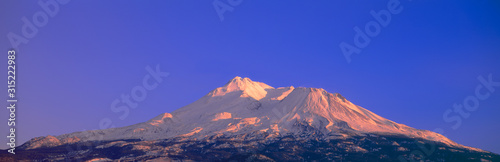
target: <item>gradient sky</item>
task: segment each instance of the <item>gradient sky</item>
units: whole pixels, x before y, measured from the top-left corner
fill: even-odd
[[[62,134],[77,131],[99,129],[98,122],[104,118],[110,118],[115,126],[125,126],[146,121],[163,112],[171,112],[200,98],[212,90],[223,85],[235,76],[247,77],[277,87],[286,86],[319,87],[331,92],[338,92],[352,102],[388,119],[416,128],[430,130],[442,127],[445,135],[458,143],[500,153],[500,117],[500,87],[485,100],[481,100],[478,110],[471,113],[456,130],[452,129],[453,123],[443,121],[443,113],[455,103],[462,103],[467,96],[474,95],[475,89],[480,83],[476,77],[492,75],[494,81],[500,81],[500,2],[492,0],[469,1],[465,0],[422,1],[401,0],[402,12],[393,16],[391,20],[360,54],[353,54],[351,63],[347,63],[339,47],[340,42],[353,43],[355,25],[364,28],[366,23],[374,20],[369,11],[387,9],[388,0],[363,2],[359,1],[256,1],[244,0],[231,11],[224,13],[224,21],[220,20],[211,1],[200,2],[175,0],[167,1],[108,1],[88,0],[84,1],[73,1],[61,6],[59,12],[47,22],[28,43],[19,45],[17,61],[18,106],[17,121],[18,145],[33,137]],[[123,120],[118,119],[121,114],[110,110],[112,101],[130,92],[133,87],[142,84],[142,78],[148,74],[144,67],[157,65],[171,74],[156,89],[149,91],[146,99]],[[43,11],[36,1],[6,0],[0,6],[0,46],[5,54],[12,47],[6,35],[11,32],[21,35],[22,17],[30,19],[36,12]],[[7,135],[7,110],[3,109],[0,118],[0,133]],[[6,54],[0,66],[7,67]],[[0,142],[6,143],[7,138],[0,138]],[[6,84],[0,90],[6,92]],[[0,148],[7,148],[3,143]]]

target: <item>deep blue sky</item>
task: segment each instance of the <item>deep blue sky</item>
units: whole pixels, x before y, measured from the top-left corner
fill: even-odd
[[[443,121],[443,113],[455,103],[462,103],[467,96],[474,95],[475,88],[480,84],[476,77],[492,75],[494,81],[500,81],[500,3],[493,0],[467,1],[448,0],[438,1],[401,0],[402,12],[393,16],[388,26],[382,28],[380,32],[361,53],[352,55],[352,62],[348,64],[339,47],[340,41],[353,44],[354,26],[364,28],[365,24],[374,20],[369,11],[387,9],[388,0],[364,2],[358,1],[255,1],[245,0],[232,11],[224,13],[224,21],[220,21],[211,1],[151,1],[139,3],[130,1],[89,1],[73,1],[61,6],[59,12],[47,22],[28,43],[19,45],[17,58],[18,64],[18,141],[22,142],[37,136],[55,135],[99,128],[98,123],[103,118],[110,118],[115,126],[125,126],[145,121],[163,112],[171,112],[200,98],[211,90],[221,86],[235,76],[248,77],[275,87],[288,86],[319,87],[331,92],[338,92],[354,103],[396,122],[420,129],[434,130],[441,127],[447,136],[458,143],[500,153],[500,117],[500,87],[485,100],[481,100],[478,109],[455,130],[451,128],[453,123]],[[122,114],[111,111],[110,104],[122,94],[130,93],[132,88],[142,83],[142,78],[148,73],[144,67],[157,65],[171,74],[156,89],[149,91],[146,99],[123,120],[117,118]],[[36,12],[43,11],[36,1],[19,1],[9,0],[2,2],[0,9],[0,46],[4,54],[12,47],[6,35],[10,32],[22,35],[22,16],[31,19]],[[7,134],[7,124],[0,124],[0,132]],[[8,114],[4,109],[0,120],[6,123]],[[3,58],[0,66],[5,67],[7,58]],[[0,90],[6,92],[6,84]],[[0,138],[5,144],[6,138]]]

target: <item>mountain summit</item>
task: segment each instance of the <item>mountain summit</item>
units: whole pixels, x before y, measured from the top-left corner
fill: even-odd
[[[414,139],[419,140],[423,143],[436,143],[445,148],[459,149],[484,153],[485,151],[478,149],[460,145],[441,135],[430,131],[417,129],[391,121],[352,103],[338,93],[330,93],[321,88],[287,87],[274,88],[264,83],[253,81],[248,78],[235,77],[223,86],[215,89],[195,102],[169,113],[163,113],[145,122],[119,128],[78,132],[56,136],[38,137],[31,140],[22,145],[21,149],[30,150],[57,147],[63,145],[73,145],[77,143],[93,143],[107,141],[108,145],[102,145],[95,147],[104,149],[117,145],[113,141],[123,141],[119,146],[126,146],[128,141],[143,141],[139,150],[150,151],[156,141],[167,141],[171,142],[188,141],[209,142],[218,139],[233,141],[258,142],[250,145],[257,148],[262,143],[271,143],[277,140],[290,137],[295,141],[309,141],[313,139],[321,141],[341,140],[373,138],[371,143],[379,143],[383,138],[386,144],[388,138],[402,138],[412,143]],[[370,152],[361,145],[355,145],[354,152]],[[402,150],[409,149],[398,145],[397,141],[390,141],[390,146]],[[241,146],[228,145],[228,148],[236,148]],[[137,142],[133,142],[136,148]],[[365,147],[377,147],[371,145]]]
[[[242,78],[238,76],[229,81],[227,84],[212,91],[209,95],[214,96],[223,96],[229,93],[233,92],[242,91],[243,93],[241,97],[250,97],[259,100],[266,96],[267,94],[266,88],[267,89],[274,89],[274,88],[264,83],[259,82],[255,82],[251,80],[248,78]]]

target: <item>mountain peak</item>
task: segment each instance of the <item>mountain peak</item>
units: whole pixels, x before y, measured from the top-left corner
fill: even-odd
[[[235,85],[244,85],[246,83],[250,83],[253,81],[248,78],[247,77],[243,78],[239,76],[236,76],[227,83],[226,84],[225,86],[237,84]]]
[[[274,89],[274,88],[264,83],[260,82],[256,82],[246,77],[244,78],[237,76],[236,76],[227,83],[222,87],[220,87],[212,91],[209,95],[214,96],[222,96],[232,92],[243,92],[239,95],[242,97],[251,97],[257,100],[259,100],[263,98],[267,95],[267,93],[266,89]]]
[[[241,78],[243,77],[236,76],[227,83],[226,84],[224,87],[227,87],[240,88],[240,90],[243,90],[245,88],[255,86],[260,86],[265,89],[270,89],[274,88],[264,83],[260,82],[253,81],[249,78],[247,77]]]
[[[231,81],[242,80],[243,78],[239,76],[235,76],[234,78],[229,81]],[[245,78],[246,78],[246,77],[245,76]]]

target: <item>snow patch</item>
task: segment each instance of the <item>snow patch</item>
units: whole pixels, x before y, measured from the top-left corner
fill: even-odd
[[[173,118],[172,114],[168,113],[165,113],[161,114],[154,118],[150,120],[149,124],[155,126],[157,126],[164,123],[168,121],[167,119],[171,119]],[[134,131],[135,133],[135,130]]]
[[[223,113],[217,113],[212,121],[216,121],[224,119],[231,119],[232,117],[231,113],[225,112],[221,112]]]

